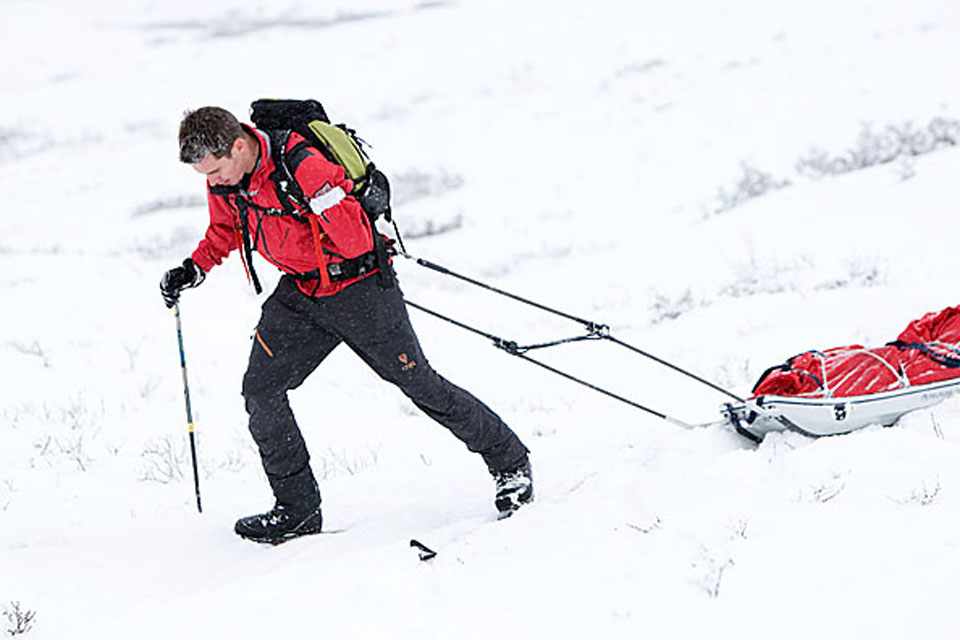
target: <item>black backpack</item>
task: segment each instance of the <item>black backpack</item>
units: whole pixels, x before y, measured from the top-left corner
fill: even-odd
[[[385,175],[376,168],[364,149],[363,143],[354,130],[343,124],[332,124],[320,102],[313,100],[294,100],[260,99],[251,104],[251,120],[256,127],[266,132],[271,138],[272,153],[275,165],[282,173],[273,179],[279,193],[292,200],[291,206],[306,204],[305,195],[293,179],[296,169],[305,156],[305,150],[308,146],[319,150],[326,159],[344,168],[347,176],[355,185],[350,194],[359,202],[372,222],[382,217],[388,222],[392,221],[389,183]],[[291,130],[305,137],[306,142],[286,150]]]

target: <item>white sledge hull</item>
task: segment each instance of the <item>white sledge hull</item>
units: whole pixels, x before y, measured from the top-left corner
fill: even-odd
[[[960,392],[960,378],[919,385],[881,393],[840,398],[809,398],[767,395],[751,399],[740,405],[727,405],[723,410],[725,417],[744,435],[758,440],[771,431],[793,430],[815,437],[844,434],[874,424],[890,426],[908,412],[935,405],[946,398]]]

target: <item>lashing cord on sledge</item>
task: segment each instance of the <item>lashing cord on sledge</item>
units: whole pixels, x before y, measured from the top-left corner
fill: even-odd
[[[645,357],[699,382],[742,403],[743,399],[723,388],[699,376],[621,340],[613,336],[608,325],[587,320],[506,291],[469,277],[427,260],[407,254],[401,239],[397,254],[421,266],[449,276],[547,312],[584,325],[586,334],[538,344],[522,346],[513,341],[491,334],[407,300],[407,305],[463,329],[491,340],[494,346],[535,365],[612,398],[681,427],[690,428],[694,426],[605,389],[530,357],[527,353],[533,350],[575,342],[591,340],[607,340],[632,352]]]

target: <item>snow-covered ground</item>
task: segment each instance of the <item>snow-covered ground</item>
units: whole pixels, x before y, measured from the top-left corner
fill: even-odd
[[[328,534],[266,549],[235,537],[234,518],[271,506],[238,391],[260,305],[234,256],[181,304],[201,467],[202,515],[194,502],[174,319],[158,297],[158,278],[192,251],[206,224],[202,179],[177,161],[176,129],[184,109],[217,103],[242,115],[255,97],[315,97],[359,130],[394,183],[399,223],[409,252],[585,318],[610,324],[615,335],[745,396],[762,370],[804,349],[887,342],[913,318],[958,303],[956,234],[960,152],[954,145],[849,173],[815,177],[798,162],[875,144],[888,127],[926,131],[938,117],[955,126],[960,113],[960,6],[954,0],[813,2],[439,1],[247,2],[2,0],[0,301],[0,612],[36,612],[29,638],[487,638],[491,637],[958,638],[960,630],[960,400],[909,415],[897,425],[821,440],[774,433],[757,448],[717,423],[688,432],[494,350],[482,339],[412,310],[412,317],[433,366],[498,410],[532,449],[539,497],[533,507],[493,524],[492,485],[480,461],[342,348],[291,397],[321,481]],[[716,422],[724,396],[605,342],[554,348],[538,357],[688,423]],[[402,261],[397,265],[407,298],[524,344],[578,334],[580,327]],[[419,562],[411,537],[439,551],[431,562]],[[739,181],[750,176],[763,195],[747,199]],[[262,261],[259,272],[269,285],[277,278]]]

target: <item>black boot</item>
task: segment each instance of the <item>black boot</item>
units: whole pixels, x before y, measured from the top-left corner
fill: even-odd
[[[268,477],[276,498],[276,505],[266,513],[244,517],[236,522],[235,531],[239,536],[256,542],[278,544],[292,538],[312,534],[320,533],[322,525],[321,500],[317,484],[308,464],[304,469],[292,476],[285,478]]]
[[[532,501],[534,496],[532,471],[529,459],[522,465],[512,470],[492,472],[496,485],[495,505],[499,513],[498,519],[503,519],[509,517],[523,505]]]
[[[311,511],[298,511],[292,508],[277,504],[268,512],[239,519],[235,526],[235,532],[240,536],[249,540],[262,543],[279,544],[293,538],[305,535],[321,533],[322,515],[319,505]]]

